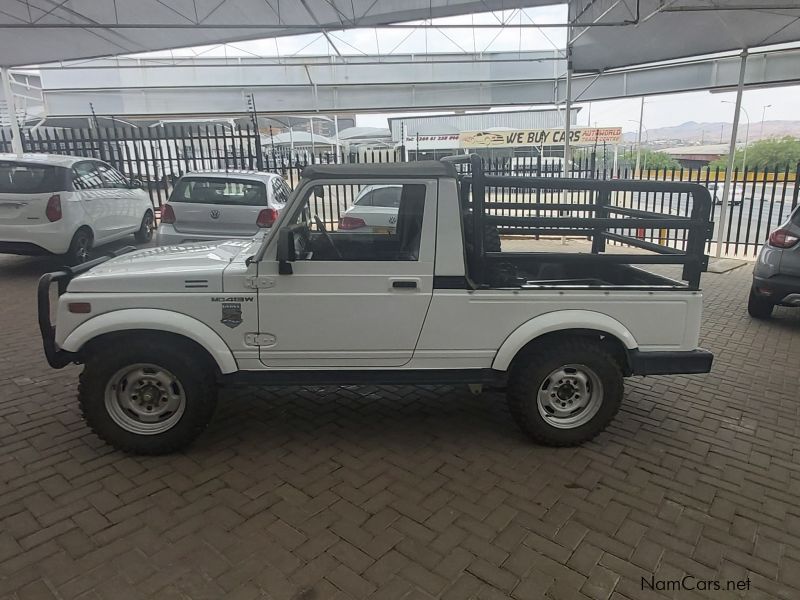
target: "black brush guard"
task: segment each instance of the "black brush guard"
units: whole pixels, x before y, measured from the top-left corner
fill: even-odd
[[[44,352],[49,365],[54,368],[62,368],[76,359],[73,353],[67,352],[57,348],[55,342],[55,329],[51,323],[50,288],[53,283],[57,284],[59,297],[65,292],[71,279],[110,259],[135,250],[134,246],[127,246],[105,255],[73,267],[62,267],[61,270],[44,274],[38,282],[37,297],[38,321],[43,343]]]

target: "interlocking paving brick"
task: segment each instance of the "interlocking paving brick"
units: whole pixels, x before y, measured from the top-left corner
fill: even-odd
[[[663,599],[669,595],[642,588],[641,578],[751,579],[746,598],[800,598],[800,431],[797,413],[800,343],[800,311],[778,308],[772,321],[752,321],[745,310],[751,267],[704,276],[705,313],[700,342],[715,353],[714,369],[707,375],[628,379],[622,410],[607,432],[579,449],[549,449],[532,445],[516,430],[499,393],[473,396],[455,387],[346,386],[224,390],[215,420],[202,438],[184,454],[155,458],[124,456],[101,443],[83,425],[74,399],[79,366],[52,371],[43,359],[33,300],[38,275],[58,265],[50,260],[0,256],[0,292],[4,300],[0,358],[0,599],[205,598],[320,600],[358,598]],[[725,597],[686,591],[679,598]]]

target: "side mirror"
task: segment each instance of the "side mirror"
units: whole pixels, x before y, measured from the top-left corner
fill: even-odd
[[[279,230],[278,235],[277,257],[279,264],[279,274],[293,274],[293,269],[291,263],[296,260],[296,255],[294,233],[289,227],[284,227]]]
[[[314,194],[315,198],[319,199],[323,199],[325,198],[324,189],[320,186],[315,186],[314,189]]]
[[[143,187],[142,181],[139,179],[134,178],[130,180],[129,187],[131,189],[142,189]]]

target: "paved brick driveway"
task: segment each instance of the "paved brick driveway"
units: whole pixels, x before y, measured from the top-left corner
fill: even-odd
[[[629,379],[623,410],[609,431],[584,448],[556,450],[532,446],[517,432],[499,395],[473,396],[452,388],[242,390],[225,394],[209,432],[186,454],[161,458],[129,458],[104,446],[82,425],[74,400],[78,368],[50,371],[41,355],[33,302],[36,277],[53,264],[35,259],[0,258],[0,445],[0,599],[95,598],[291,598],[307,600],[335,598],[665,598],[642,588],[642,578],[750,579],[749,597],[800,598],[800,431],[797,406],[800,399],[800,313],[781,308],[771,323],[752,322],[743,308],[751,268],[705,277],[707,306],[702,341],[717,357],[712,375]],[[732,592],[682,592],[667,596],[729,598]]]

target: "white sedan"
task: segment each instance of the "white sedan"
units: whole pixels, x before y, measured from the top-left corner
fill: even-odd
[[[111,166],[102,161],[84,157],[40,154],[0,154],[0,253],[27,255],[65,255],[70,263],[86,262],[93,247],[134,235],[137,242],[147,242],[152,238],[154,210],[151,201],[138,182],[131,182]]]
[[[345,211],[339,221],[338,230],[343,231],[351,231],[355,233],[392,233],[396,230],[396,226],[402,191],[402,185],[368,185],[361,190],[354,201],[352,207]]]

